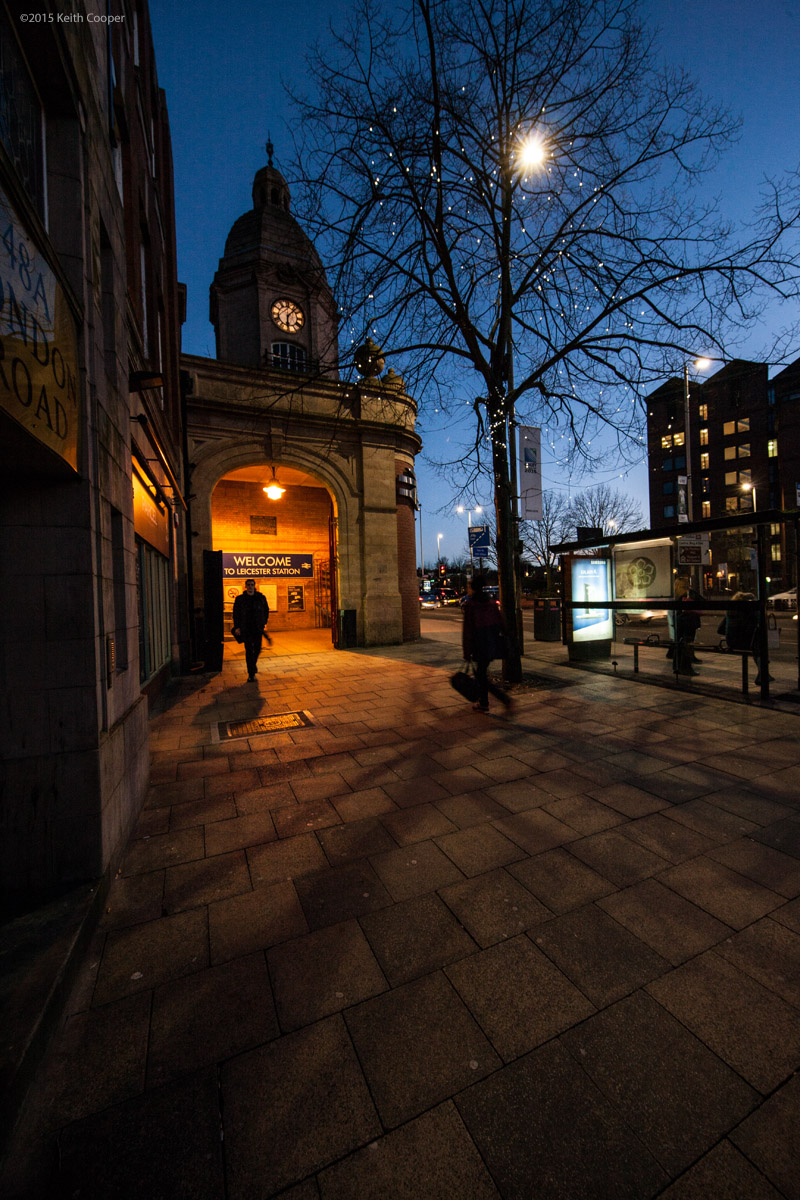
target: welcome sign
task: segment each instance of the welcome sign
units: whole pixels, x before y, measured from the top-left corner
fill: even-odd
[[[255,553],[247,550],[246,552],[222,552],[223,578],[239,577],[268,578],[313,578],[313,554],[277,553]]]

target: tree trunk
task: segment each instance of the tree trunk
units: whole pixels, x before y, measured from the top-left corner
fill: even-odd
[[[503,671],[505,682],[517,683],[522,679],[521,652],[517,620],[515,531],[513,517],[512,491],[509,467],[505,417],[501,405],[492,405],[488,409],[491,438],[495,492],[494,494],[497,532],[496,545],[500,604],[507,626],[507,651]]]

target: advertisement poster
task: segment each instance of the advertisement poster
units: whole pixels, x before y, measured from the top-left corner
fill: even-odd
[[[610,564],[608,559],[578,558],[572,560],[572,594],[573,608],[572,612],[573,638],[574,642],[586,642],[613,638],[613,623],[611,610],[607,608],[582,607],[589,603],[607,603],[610,599]]]
[[[631,599],[668,598],[672,593],[672,578],[669,546],[655,546],[644,549],[616,549],[614,556],[615,600]]]

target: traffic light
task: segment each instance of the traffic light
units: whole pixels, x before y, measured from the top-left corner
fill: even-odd
[[[446,568],[444,564],[440,564],[439,569],[440,575],[444,575],[446,571]]]

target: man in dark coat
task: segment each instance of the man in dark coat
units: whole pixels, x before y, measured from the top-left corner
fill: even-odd
[[[502,640],[505,630],[505,622],[498,604],[485,594],[482,576],[475,576],[468,583],[469,595],[463,607],[462,647],[465,659],[474,661],[479,690],[479,699],[473,706],[476,711],[489,712],[489,693],[500,699],[506,708],[511,708],[512,698],[488,680],[488,667],[492,660],[502,657]]]
[[[244,643],[249,682],[254,681],[264,632],[269,616],[269,607],[265,596],[256,590],[255,580],[249,577],[245,582],[245,591],[236,597],[233,608],[233,632],[237,639]]]

